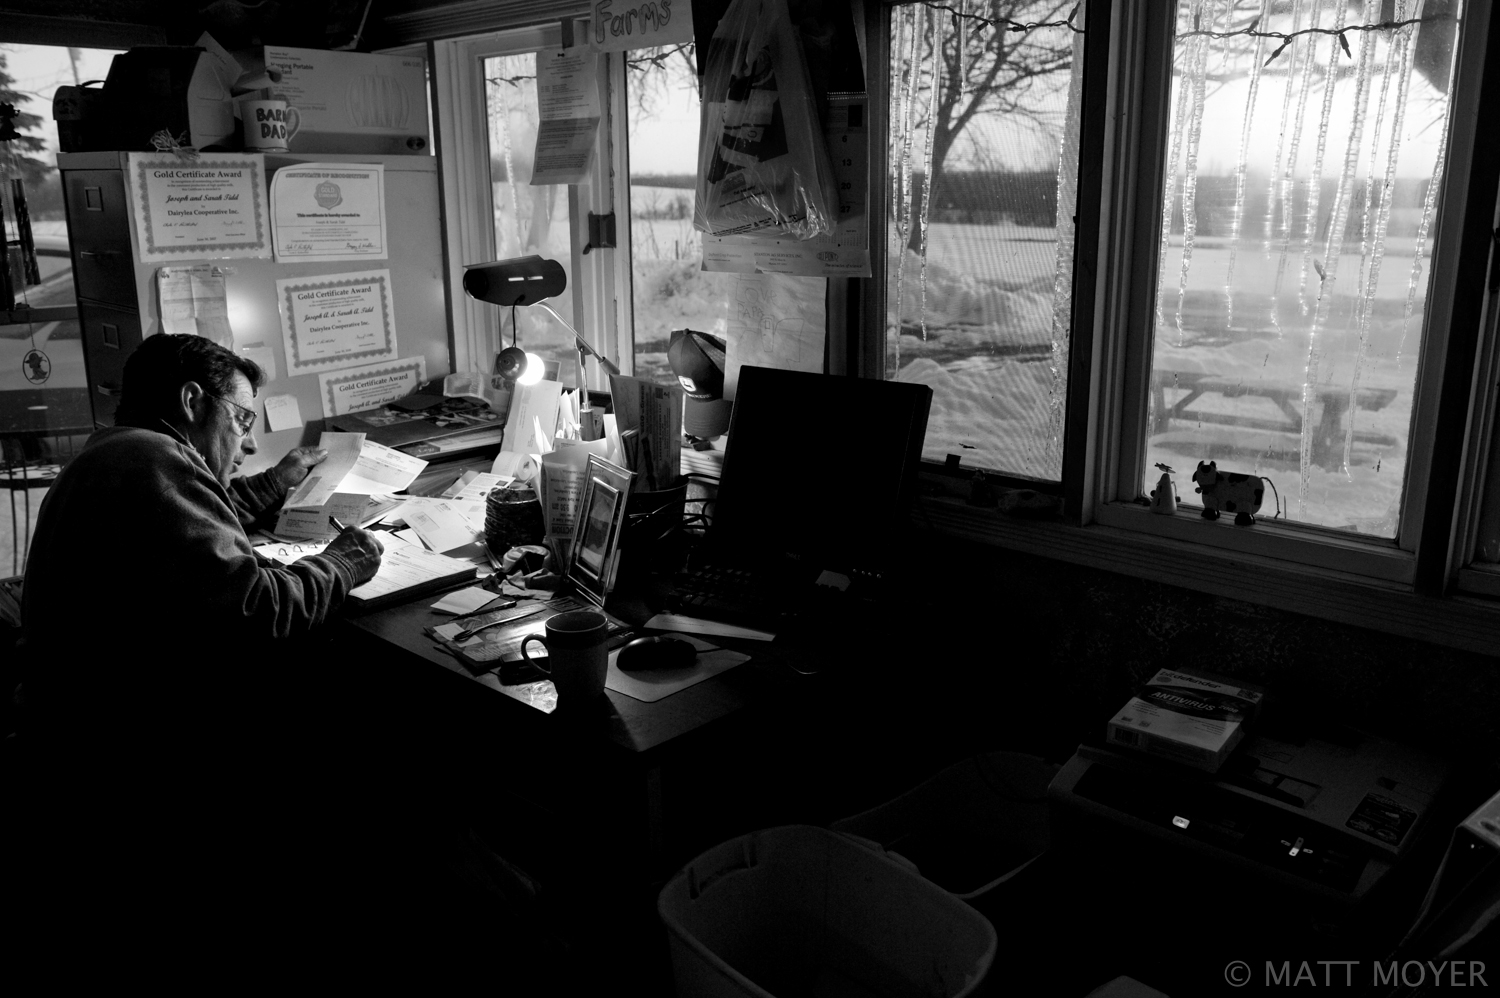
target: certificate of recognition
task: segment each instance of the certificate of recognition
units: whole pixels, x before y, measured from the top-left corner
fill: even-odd
[[[271,181],[270,199],[275,256],[278,261],[308,260],[337,261],[386,258],[388,254],[384,193],[384,164],[314,164],[278,168]]]
[[[410,394],[426,381],[425,357],[417,356],[388,363],[368,365],[319,376],[319,390],[324,416],[329,418],[340,415],[379,407]]]
[[[288,375],[344,367],[352,364],[396,357],[396,340],[392,318],[389,270],[277,280],[276,289],[285,344]]]
[[[209,258],[270,258],[272,254],[266,199],[264,156],[260,154],[199,153],[195,159],[184,159],[172,154],[130,153],[128,157],[127,184],[140,242],[141,262],[169,262]]]

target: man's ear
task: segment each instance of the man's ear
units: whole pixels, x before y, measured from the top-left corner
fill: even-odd
[[[187,381],[180,387],[176,415],[186,426],[199,426],[205,423],[208,415],[207,408],[211,401],[200,384],[195,381]]]

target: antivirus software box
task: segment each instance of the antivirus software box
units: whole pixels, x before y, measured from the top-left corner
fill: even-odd
[[[1244,736],[1246,724],[1254,718],[1267,693],[1263,688],[1193,670],[1165,669],[1159,670],[1108,723],[1107,742],[1215,773]]]

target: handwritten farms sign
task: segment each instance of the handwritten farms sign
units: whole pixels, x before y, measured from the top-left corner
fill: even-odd
[[[621,51],[645,47],[685,43],[694,40],[689,0],[595,0],[593,5],[591,42],[599,52]]]

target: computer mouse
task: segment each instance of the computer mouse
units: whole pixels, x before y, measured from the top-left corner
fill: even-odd
[[[625,645],[618,654],[616,665],[621,671],[630,672],[688,668],[693,665],[697,652],[693,644],[681,639],[664,635],[637,638]]]

